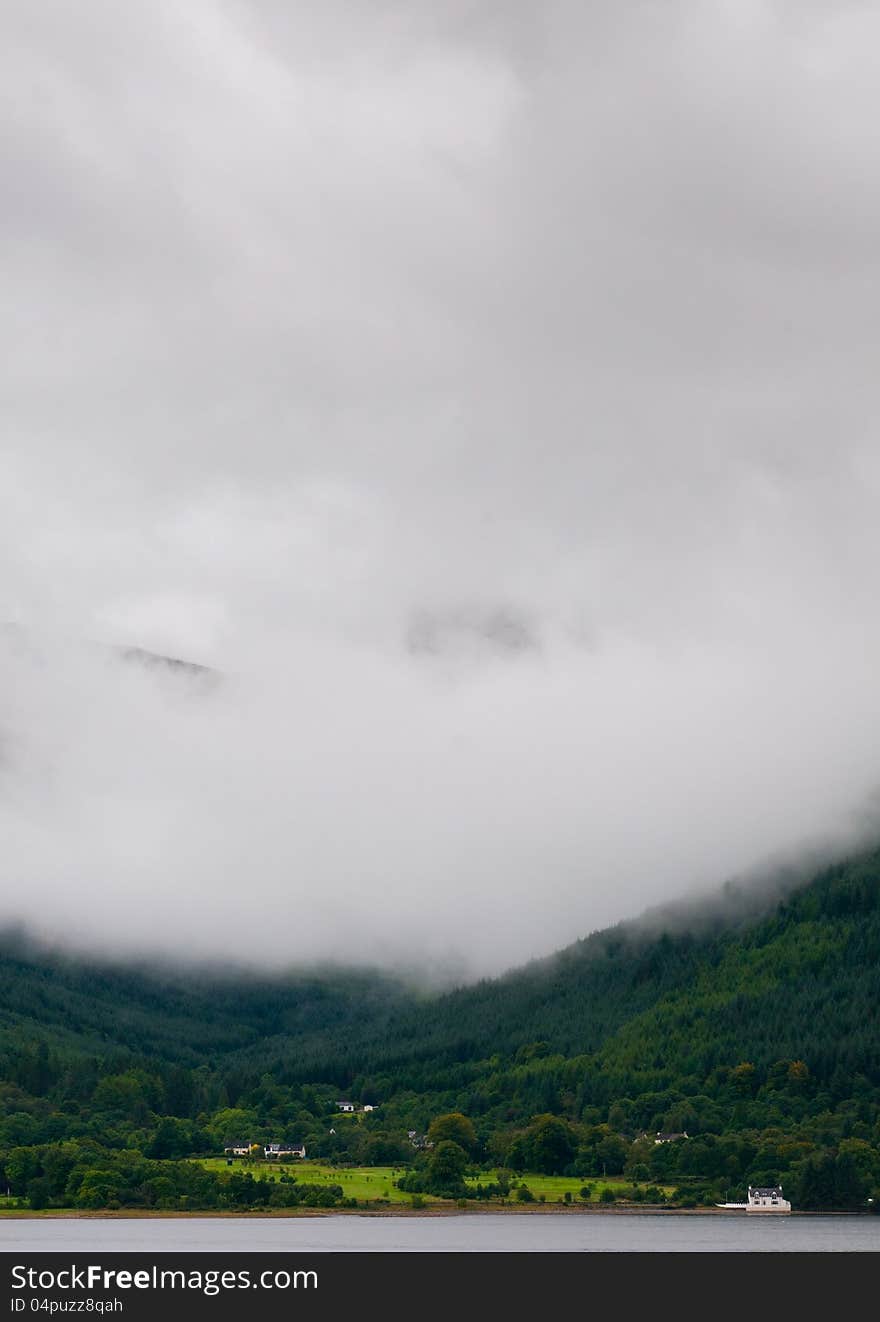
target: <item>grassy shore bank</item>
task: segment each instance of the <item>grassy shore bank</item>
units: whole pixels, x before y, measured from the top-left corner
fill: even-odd
[[[516,1177],[517,1183],[506,1199],[456,1201],[423,1194],[415,1196],[398,1188],[397,1181],[405,1172],[405,1168],[357,1166],[337,1167],[318,1162],[275,1163],[235,1161],[236,1170],[252,1174],[255,1180],[270,1183],[293,1177],[299,1185],[340,1186],[350,1206],[316,1207],[305,1206],[204,1209],[183,1206],[171,1208],[48,1208],[36,1210],[24,1205],[20,1199],[0,1196],[0,1217],[86,1217],[195,1216],[274,1217],[340,1215],[438,1215],[487,1212],[522,1213],[672,1210],[659,1201],[645,1201],[642,1188],[640,1201],[633,1201],[634,1184],[620,1178],[608,1177],[586,1181],[581,1178],[525,1173]],[[466,1177],[471,1187],[496,1183],[499,1174],[493,1170]],[[198,1162],[209,1170],[229,1170],[225,1158],[203,1158]],[[520,1182],[527,1187],[530,1197],[526,1202],[518,1197]],[[662,1196],[667,1198],[673,1190],[663,1187]]]
[[[412,1195],[397,1188],[396,1181],[405,1174],[405,1168],[360,1166],[335,1167],[324,1163],[297,1160],[289,1163],[253,1162],[241,1158],[235,1161],[234,1169],[250,1171],[256,1179],[277,1179],[283,1174],[294,1175],[299,1183],[323,1185],[336,1184],[342,1187],[345,1197],[365,1201],[385,1200],[394,1205],[410,1205]],[[591,1188],[589,1203],[599,1203],[604,1190],[609,1190],[618,1198],[625,1198],[633,1190],[633,1182],[617,1177],[600,1177],[594,1178],[548,1175],[528,1172],[515,1177],[517,1181],[525,1184],[538,1204],[561,1204],[567,1196],[574,1202],[587,1204],[581,1192],[586,1187]],[[473,1187],[495,1183],[499,1176],[495,1169],[466,1177],[466,1183]],[[204,1158],[199,1162],[208,1169],[219,1170],[228,1169],[226,1158]],[[423,1198],[426,1204],[441,1204],[445,1201],[424,1193]],[[672,1192],[672,1186],[658,1186],[667,1198]]]

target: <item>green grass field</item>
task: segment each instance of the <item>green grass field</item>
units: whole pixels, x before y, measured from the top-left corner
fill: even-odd
[[[296,1160],[288,1163],[252,1163],[247,1160],[235,1159],[235,1169],[253,1172],[255,1178],[264,1178],[269,1174],[277,1175],[283,1172],[294,1175],[300,1183],[325,1184],[339,1184],[343,1189],[346,1197],[353,1197],[359,1200],[373,1200],[383,1197],[394,1203],[409,1203],[411,1196],[395,1188],[393,1181],[404,1173],[404,1168],[380,1167],[346,1167],[336,1168],[313,1162]],[[223,1158],[207,1158],[200,1163],[212,1170],[227,1170],[227,1160]]]
[[[296,1176],[301,1183],[338,1184],[343,1188],[345,1196],[364,1201],[384,1198],[393,1203],[410,1203],[411,1195],[396,1188],[393,1181],[404,1173],[404,1168],[380,1167],[332,1167],[316,1162],[294,1160],[289,1163],[278,1164],[235,1159],[235,1169],[251,1171],[257,1179],[285,1171]],[[592,1201],[597,1203],[603,1188],[610,1188],[622,1199],[632,1187],[630,1182],[622,1178],[606,1177],[593,1178],[554,1176],[526,1173],[516,1178],[525,1182],[537,1201],[543,1197],[549,1204],[562,1202],[567,1191],[573,1200],[580,1201],[580,1189],[585,1185],[592,1186]],[[494,1171],[467,1178],[470,1185],[493,1183],[497,1177]],[[226,1158],[203,1158],[201,1163],[210,1169],[227,1169]],[[426,1202],[441,1202],[429,1195],[423,1195]],[[671,1185],[663,1191],[671,1193]]]
[[[592,1191],[590,1201],[598,1203],[603,1188],[611,1189],[621,1199],[626,1198],[632,1190],[632,1181],[619,1177],[583,1177],[553,1176],[534,1173],[523,1173],[515,1177],[518,1183],[525,1183],[536,1199],[544,1198],[548,1203],[558,1203],[563,1201],[567,1191],[574,1201],[585,1201],[580,1198],[581,1187],[590,1186]],[[492,1183],[497,1177],[497,1172],[493,1171],[467,1179],[469,1184]],[[673,1186],[657,1186],[667,1195],[671,1193]],[[641,1183],[640,1188],[646,1188],[647,1184]]]
[[[256,1163],[236,1159],[233,1169],[252,1172],[258,1180],[285,1172],[296,1176],[299,1182],[322,1185],[337,1184],[343,1188],[345,1197],[368,1203],[383,1200],[392,1205],[411,1205],[412,1195],[396,1188],[394,1182],[404,1172],[403,1168],[381,1167],[331,1167],[318,1162]],[[598,1203],[603,1188],[611,1188],[621,1200],[627,1197],[632,1187],[629,1181],[613,1177],[589,1179],[527,1173],[516,1178],[525,1182],[536,1200],[552,1204],[562,1204],[566,1192],[570,1193],[573,1203],[581,1203],[580,1190],[586,1183],[592,1187],[591,1203]],[[0,1213],[23,1214],[19,1200],[0,1195]],[[202,1158],[199,1162],[210,1170],[228,1170],[226,1158]],[[468,1178],[470,1185],[494,1183],[496,1175],[495,1171]],[[28,1214],[49,1216],[63,1214],[61,1208]],[[425,1204],[439,1204],[444,1201],[428,1195],[422,1195]],[[519,1204],[514,1196],[512,1204],[525,1208],[529,1204]],[[664,1193],[671,1193],[671,1186],[665,1186]]]

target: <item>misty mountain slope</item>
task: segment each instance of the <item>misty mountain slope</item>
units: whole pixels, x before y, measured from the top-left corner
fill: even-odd
[[[584,1061],[630,1087],[693,1074],[706,1074],[717,1065],[809,1057],[813,1071],[829,1077],[838,1066],[880,1078],[880,853],[862,859],[828,868],[762,915],[757,896],[751,913],[704,912],[695,932],[683,928],[680,914],[671,932],[658,929],[659,915],[652,915],[652,925],[624,924],[586,939],[550,958],[500,978],[397,1009],[378,1032],[368,1020],[354,1033],[343,1023],[331,1042],[300,1042],[293,1053],[282,1035],[239,1053],[242,1065],[269,1057],[281,1072],[295,1078],[406,1075],[411,1087],[432,1086],[464,1064],[479,1074],[489,1057],[511,1058],[537,1042],[542,1051]]]
[[[836,870],[779,906],[778,911],[749,931],[719,940],[689,982],[664,996],[654,1007],[634,1017],[603,1045],[598,1057],[610,1073],[707,1074],[712,1068],[746,1058],[760,1065],[776,1059],[810,1057],[810,1068],[817,1076],[829,1079],[838,1068],[880,1082],[880,869],[876,858]]]
[[[595,934],[552,957],[499,978],[441,995],[417,994],[378,974],[328,970],[275,979],[153,972],[51,957],[8,942],[0,961],[0,1045],[43,1040],[63,1056],[136,1057],[258,1077],[268,1071],[290,1083],[322,1081],[344,1087],[369,1079],[377,1093],[437,1091],[518,1069],[529,1059],[568,1061],[575,1075],[601,1075],[610,1091],[642,1091],[748,1060],[760,1066],[785,1057],[807,1060],[814,1076],[830,1079],[840,1068],[880,1083],[880,852],[829,868],[767,909],[758,897],[694,914],[693,930],[672,910]]]
[[[551,956],[495,979],[399,1008],[377,1036],[366,1022],[354,1036],[342,1025],[332,1043],[300,1044],[295,1063],[288,1062],[282,1037],[259,1047],[299,1076],[310,1069],[337,1077],[424,1063],[429,1072],[444,1063],[469,1062],[497,1054],[509,1055],[535,1041],[564,1056],[588,1056],[601,1050],[626,1058],[627,1041],[648,1060],[642,1037],[654,1030],[660,1036],[678,1015],[697,1014],[712,1022],[733,1051],[740,1035],[757,1041],[787,1032],[796,1039],[813,1013],[801,995],[813,984],[824,1006],[830,997],[845,1002],[838,1022],[859,1024],[876,979],[870,952],[859,951],[859,933],[852,926],[852,905],[863,904],[875,922],[880,873],[880,854],[835,866],[797,885],[788,875],[773,876],[762,890],[727,886],[709,903],[662,907],[638,921],[600,931]]]
[[[358,1025],[403,994],[394,982],[379,975],[329,971],[279,980],[187,973],[172,973],[59,956],[40,951],[8,934],[0,944],[0,1043],[16,1038],[48,1041],[61,1054],[135,1055],[191,1064],[223,1058],[282,1029],[290,1040],[318,1032],[321,1038],[345,1024]]]

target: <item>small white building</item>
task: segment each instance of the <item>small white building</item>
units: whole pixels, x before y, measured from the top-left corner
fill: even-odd
[[[230,1156],[235,1156],[246,1157],[251,1155],[251,1144],[237,1143],[224,1148],[225,1155]]]
[[[790,1213],[792,1209],[790,1202],[783,1197],[782,1186],[758,1187],[749,1186],[748,1193],[748,1201],[744,1203],[731,1203],[715,1204],[720,1208],[728,1210],[740,1210],[749,1213]]]
[[[746,1210],[750,1212],[769,1213],[769,1212],[786,1213],[791,1212],[791,1203],[784,1199],[781,1186],[763,1187],[755,1187],[749,1186]]]
[[[267,1159],[273,1159],[292,1156],[300,1158],[304,1158],[306,1154],[305,1144],[275,1143],[271,1143],[264,1146],[264,1154]]]
[[[362,1109],[364,1113],[372,1112],[376,1110],[378,1106],[371,1104],[365,1104]]]
[[[354,1113],[356,1109],[355,1103],[347,1100],[337,1100],[337,1107],[341,1112]]]

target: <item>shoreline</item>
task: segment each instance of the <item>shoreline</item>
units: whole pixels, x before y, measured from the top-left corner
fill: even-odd
[[[279,1208],[240,1212],[227,1209],[181,1210],[120,1209],[116,1210],[50,1209],[40,1212],[22,1209],[0,1209],[0,1220],[38,1220],[179,1219],[234,1219],[243,1221],[269,1219],[304,1219],[334,1217],[394,1218],[503,1215],[522,1216],[546,1215],[679,1216],[714,1216],[757,1219],[756,1215],[734,1210],[708,1207],[698,1208],[585,1206],[575,1207],[556,1205],[532,1207],[493,1206],[484,1204],[471,1208],[445,1207],[414,1209],[402,1205],[398,1208],[319,1208],[295,1209]],[[794,1211],[774,1214],[769,1217],[862,1217],[870,1213],[839,1211]]]

